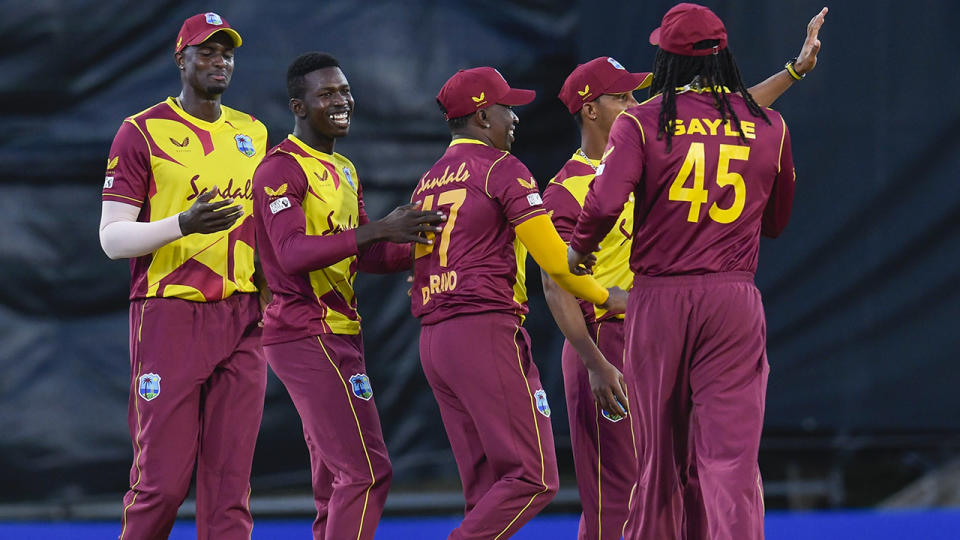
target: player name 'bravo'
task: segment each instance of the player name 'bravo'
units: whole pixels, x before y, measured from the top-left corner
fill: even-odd
[[[429,276],[429,286],[421,289],[423,305],[430,301],[431,294],[433,294],[450,291],[455,289],[457,285],[457,273],[452,270],[441,274],[433,274]]]
[[[729,119],[725,122],[718,118],[711,119],[707,118],[690,118],[686,124],[682,119],[677,119],[672,122],[674,131],[673,136],[691,135],[695,134],[716,136],[717,135],[737,137],[740,135]],[[740,123],[744,138],[749,139],[756,139],[755,122],[741,121]],[[720,129],[721,122],[723,122],[722,133]]]
[[[456,183],[465,182],[470,176],[469,172],[466,168],[466,163],[462,162],[454,174],[450,175],[450,166],[446,167],[443,174],[438,178],[422,179],[417,189],[414,194],[415,196],[423,191],[431,188],[443,186],[452,183]]]

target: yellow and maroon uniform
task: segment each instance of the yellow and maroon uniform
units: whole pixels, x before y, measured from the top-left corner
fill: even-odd
[[[267,360],[285,385],[301,417],[311,459],[315,502],[318,513],[313,526],[316,538],[373,538],[393,475],[369,379],[366,374],[360,325],[353,285],[357,270],[372,272],[393,272],[411,267],[410,246],[379,243],[359,252],[354,229],[369,222],[363,206],[362,191],[354,165],[340,153],[324,154],[291,135],[268,153],[253,178],[260,259],[274,298],[264,314],[264,349]]]
[[[249,535],[252,524],[248,507],[250,468],[262,411],[267,372],[260,346],[259,307],[253,282],[254,236],[252,214],[252,176],[266,149],[266,127],[251,116],[221,105],[221,116],[212,123],[188,115],[172,97],[123,121],[110,150],[102,199],[140,207],[139,222],[156,221],[188,210],[198,195],[217,186],[216,199],[231,197],[244,208],[244,216],[229,229],[218,233],[187,235],[131,262],[131,390],[128,415],[135,453],[130,476],[131,487],[124,500],[122,538],[144,537],[169,531],[180,503],[186,496],[196,462],[199,536],[221,538]],[[230,518],[239,511],[242,520]]]
[[[458,138],[420,180],[411,200],[422,201],[424,209],[442,208],[449,217],[429,246],[417,245],[411,304],[413,314],[421,318],[420,355],[425,373],[437,400],[462,480],[466,504],[466,517],[450,538],[490,538],[511,535],[548,503],[557,489],[558,477],[548,402],[531,356],[529,336],[520,324],[527,311],[524,268],[527,251],[513,229],[529,220],[546,214],[537,185],[528,169],[515,156],[472,139]]]
[[[642,444],[637,498],[627,532],[638,537],[675,537],[680,534],[683,512],[683,485],[688,466],[687,427],[692,426],[691,437],[711,538],[755,538],[762,534],[762,496],[757,459],[768,370],[765,346],[765,323],[760,295],[753,282],[761,233],[776,237],[788,222],[795,180],[789,134],[782,118],[774,110],[765,110],[770,123],[752,116],[739,94],[727,96],[741,123],[720,120],[712,93],[680,89],[676,98],[677,119],[673,124],[672,151],[667,152],[665,137],[657,137],[660,96],[627,110],[614,122],[601,168],[587,196],[570,245],[579,252],[592,252],[614,225],[630,192],[635,196],[634,230],[630,264],[636,275],[627,310],[625,370],[634,427]]]
[[[575,468],[582,509],[578,539],[619,539],[628,516],[630,500],[636,480],[637,467],[633,434],[630,421],[623,417],[609,414],[598,407],[590,386],[589,375],[580,356],[571,344],[565,340],[561,360]],[[588,191],[594,179],[599,161],[591,160],[577,152],[569,159],[544,190],[543,198],[557,231],[565,242],[569,242]],[[629,266],[630,242],[633,229],[633,198],[631,194],[612,229],[602,240],[592,274],[601,286],[629,290],[634,278]],[[580,299],[580,304],[589,333],[606,359],[618,369],[623,371],[623,314],[614,315],[587,301]]]

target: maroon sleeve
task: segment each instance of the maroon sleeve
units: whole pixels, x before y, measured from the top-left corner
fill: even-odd
[[[358,268],[360,272],[381,274],[398,272],[412,269],[412,244],[400,244],[389,242],[374,242],[358,253]],[[362,187],[358,179],[358,204],[359,216],[358,221],[360,226],[366,225],[370,220],[366,212],[363,200]]]
[[[544,205],[547,209],[558,233],[566,243],[570,243],[581,209],[580,204],[570,192],[560,184],[551,182],[543,192]]]
[[[546,213],[538,187],[532,174],[519,160],[511,155],[496,162],[491,168],[488,174],[486,188],[489,195],[500,203],[508,220],[514,227],[533,217]]]
[[[624,112],[614,122],[604,154],[604,158],[589,189],[570,244],[575,251],[582,253],[591,253],[599,250],[599,243],[613,227],[622,211],[626,202],[642,176],[643,158],[643,134],[636,118]]]
[[[343,259],[357,254],[356,236],[353,230],[326,236],[306,235],[306,221],[302,205],[307,189],[307,181],[303,170],[293,158],[280,154],[266,157],[257,168],[253,178],[254,200],[254,211],[260,214],[266,235],[283,271],[289,274],[302,274],[329,266]]]
[[[783,134],[780,153],[779,171],[774,182],[772,190],[763,213],[761,232],[764,236],[775,238],[780,235],[785,228],[789,220],[793,203],[795,184],[795,170],[792,155],[792,149],[789,131],[781,117],[783,124]]]
[[[109,154],[102,193],[102,201],[122,202],[140,208],[146,200],[149,192],[149,181],[152,174],[148,144],[144,136],[132,122],[128,120],[123,122],[114,139]]]

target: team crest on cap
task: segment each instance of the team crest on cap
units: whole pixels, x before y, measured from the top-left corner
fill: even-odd
[[[480,107],[484,105],[486,102],[485,96],[485,92],[481,92],[479,96],[472,96],[471,99],[475,102],[476,106],[476,107]]]
[[[218,26],[223,24],[222,18],[218,14],[211,12],[205,13],[205,19],[208,24],[213,25],[218,25]]]
[[[549,418],[551,414],[551,410],[547,400],[546,394],[544,390],[540,389],[535,392],[534,395],[537,409],[542,415]]]
[[[354,395],[359,398],[365,400],[369,400],[373,396],[373,392],[369,377],[365,374],[360,373],[352,376],[349,380],[351,384],[351,388]]]
[[[582,98],[586,99],[591,94],[589,85],[588,84],[586,84],[583,90],[578,90],[577,92]]]
[[[347,182],[351,187],[356,192],[357,188],[353,181],[351,172],[349,168],[344,166],[342,170],[345,176]]]
[[[612,66],[619,70],[625,70],[625,68],[616,60],[611,57],[608,57],[607,60]]]
[[[140,397],[147,401],[150,401],[156,398],[160,392],[160,384],[161,378],[158,374],[152,373],[146,373],[148,374],[141,375],[138,380],[138,393]]]
[[[237,145],[237,149],[246,156],[251,157],[255,155],[256,151],[253,145],[251,136],[240,134],[235,135],[235,140]]]

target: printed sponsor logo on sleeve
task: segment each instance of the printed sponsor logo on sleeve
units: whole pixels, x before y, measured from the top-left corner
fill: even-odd
[[[275,200],[271,202],[269,206],[272,214],[276,214],[291,207],[291,204],[288,198],[284,196]]]
[[[530,206],[536,206],[542,204],[542,199],[539,193],[532,193],[527,195],[527,199]]]
[[[103,189],[110,189],[113,187],[114,183],[114,176],[112,175],[107,175],[105,178],[105,183],[104,181]]]

